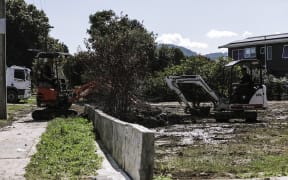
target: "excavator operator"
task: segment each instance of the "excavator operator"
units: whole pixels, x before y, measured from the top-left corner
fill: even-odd
[[[251,94],[252,91],[251,91],[253,87],[253,83],[251,75],[248,73],[248,69],[246,67],[242,67],[241,70],[242,77],[241,78],[239,83],[235,83],[237,84],[234,89],[233,98],[232,98],[234,103],[249,103],[246,101],[249,101]]]
[[[251,85],[252,83],[252,79],[250,75],[250,73],[249,75],[247,71],[249,70],[245,67],[242,67],[241,69],[242,77],[240,81],[240,84],[243,85]]]
[[[41,87],[54,87],[54,78],[52,68],[50,64],[48,63],[50,62],[44,61],[44,63],[40,65],[38,80],[38,85]]]

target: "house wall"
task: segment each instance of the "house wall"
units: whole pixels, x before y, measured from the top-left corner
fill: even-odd
[[[286,74],[288,74],[288,59],[284,59],[282,58],[283,48],[284,45],[288,45],[288,43],[282,43],[280,44],[268,44],[265,46],[272,46],[272,60],[266,60],[268,73],[270,73],[277,76],[282,76]],[[249,46],[233,48],[229,48],[228,51],[228,56],[232,58],[232,51],[234,50],[247,48],[252,47],[256,47],[256,59],[262,60],[264,65],[265,63],[265,55],[260,53],[261,46],[262,47],[264,47],[264,45],[259,45],[257,46]]]

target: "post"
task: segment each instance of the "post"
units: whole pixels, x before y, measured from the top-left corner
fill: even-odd
[[[7,119],[7,99],[6,80],[6,25],[5,4],[5,0],[0,0],[0,119]]]

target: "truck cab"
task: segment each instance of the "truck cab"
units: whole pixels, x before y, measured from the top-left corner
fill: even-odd
[[[6,77],[7,97],[7,102],[12,103],[16,103],[20,101],[20,100],[24,100],[30,98],[31,96],[31,78],[30,74],[31,70],[29,68],[17,66],[14,65],[10,67],[7,67],[6,72]]]

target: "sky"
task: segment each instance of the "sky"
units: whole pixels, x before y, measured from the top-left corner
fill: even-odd
[[[51,36],[58,39],[68,46],[70,53],[75,53],[81,50],[85,50],[84,39],[88,38],[87,31],[89,27],[89,15],[96,13],[97,11],[108,10],[112,10],[118,15],[122,14],[127,14],[130,19],[136,19],[144,24],[148,31],[157,34],[156,42],[160,43],[173,44],[185,47],[200,54],[204,54],[216,52],[224,52],[228,49],[219,49],[218,47],[236,40],[240,40],[248,37],[282,33],[288,33],[288,24],[286,20],[288,5],[288,0],[243,0],[239,1],[233,0],[143,0],[84,0],[80,1],[72,0],[24,0],[29,4],[33,4],[39,9],[44,11],[48,17],[50,25],[54,27],[50,33]]]

